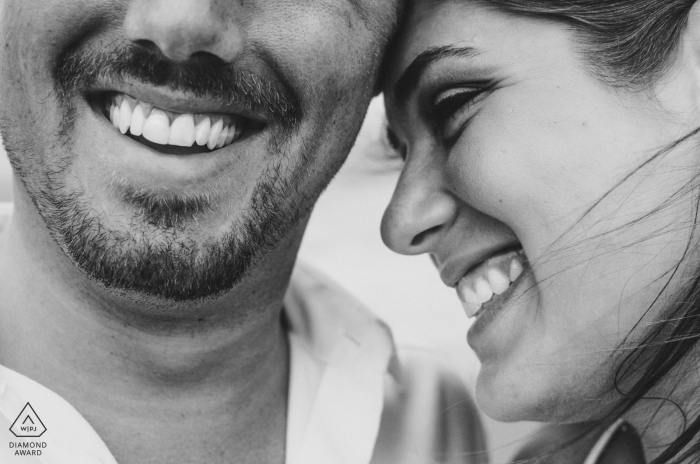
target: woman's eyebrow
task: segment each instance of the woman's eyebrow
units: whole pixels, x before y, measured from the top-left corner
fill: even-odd
[[[423,74],[432,64],[443,59],[451,57],[472,57],[479,53],[477,50],[471,47],[442,46],[430,48],[418,55],[404,71],[398,80],[392,92],[394,100],[398,102],[403,102],[407,100],[415,90]]]

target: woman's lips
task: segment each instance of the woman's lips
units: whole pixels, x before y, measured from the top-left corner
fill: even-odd
[[[514,287],[513,283],[521,276],[528,265],[526,257],[522,249],[510,251],[495,255],[470,270],[465,276],[461,278],[456,287],[458,296],[468,317],[475,317],[483,306],[495,300],[506,298],[510,290]]]

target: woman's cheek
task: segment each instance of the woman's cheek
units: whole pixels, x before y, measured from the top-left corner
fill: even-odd
[[[543,162],[543,150],[518,134],[516,125],[493,124],[486,118],[475,118],[451,150],[446,171],[457,194],[462,201],[505,224],[512,229],[521,241],[536,232],[538,236],[554,234],[552,216],[562,216],[557,212],[567,208],[556,201],[565,199],[571,192],[558,187],[556,167]],[[500,127],[500,131],[493,128]]]

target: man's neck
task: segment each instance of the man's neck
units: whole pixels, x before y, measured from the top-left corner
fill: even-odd
[[[182,307],[175,313],[160,309],[136,315],[130,302],[121,303],[118,298],[84,278],[48,237],[27,233],[27,229],[42,225],[32,223],[14,219],[0,235],[0,362],[55,391],[80,411],[103,438],[120,464],[188,462],[283,462],[288,378],[288,347],[280,316],[282,301],[294,256],[284,265],[249,276],[234,292],[219,300],[192,308]],[[285,244],[287,249],[295,250],[295,243]]]

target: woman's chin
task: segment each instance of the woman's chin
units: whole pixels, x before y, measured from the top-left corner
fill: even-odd
[[[513,376],[504,375],[497,366],[489,365],[494,363],[488,361],[483,364],[478,376],[476,386],[476,400],[481,410],[488,416],[496,421],[505,422],[531,421],[546,422],[549,411],[543,401],[537,401],[537,395],[531,389],[519,382],[512,380]]]
[[[492,359],[483,362],[476,383],[476,401],[481,410],[489,417],[500,422],[510,422],[527,421],[553,423],[574,423],[587,422],[605,416],[619,400],[611,387],[604,382],[587,384],[580,375],[565,371],[539,370],[531,365],[529,369],[524,367],[530,363],[519,362],[512,365],[505,365],[504,360]],[[560,382],[552,382],[554,378],[559,378]],[[583,371],[589,371],[583,366]]]

